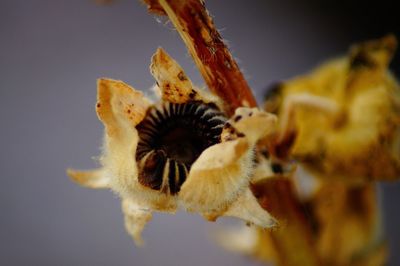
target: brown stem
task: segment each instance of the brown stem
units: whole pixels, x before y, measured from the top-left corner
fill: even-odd
[[[258,105],[246,81],[237,64],[224,43],[205,7],[204,2],[200,0],[145,0],[150,11],[159,15],[167,15],[181,36],[208,86],[210,90],[224,100],[227,113],[231,115],[237,107],[243,106],[254,107]]]

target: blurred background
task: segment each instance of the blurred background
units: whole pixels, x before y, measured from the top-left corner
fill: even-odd
[[[71,182],[64,172],[67,166],[84,169],[94,167],[93,156],[98,156],[104,128],[95,115],[96,78],[105,77],[123,80],[137,89],[145,90],[154,84],[148,69],[151,56],[160,45],[177,60],[196,84],[204,84],[178,35],[166,21],[147,14],[146,8],[137,0],[120,0],[110,5],[99,5],[90,0],[0,0],[0,167],[1,171],[0,196],[0,265],[194,265],[262,265],[257,262],[236,254],[225,252],[212,241],[211,234],[222,224],[205,222],[200,216],[181,212],[174,216],[156,214],[144,232],[146,247],[139,249],[125,232],[119,199],[109,191],[96,191],[83,188]],[[307,72],[324,60],[345,53],[351,43],[378,37],[390,32],[400,35],[400,24],[395,13],[394,3],[382,0],[369,7],[366,1],[299,1],[279,0],[223,1],[209,0],[207,6],[260,101],[269,84]],[[391,250],[390,265],[400,265],[400,255],[398,251],[400,244],[400,182],[381,185],[383,193],[383,215]],[[399,52],[392,65],[392,70],[400,77]]]

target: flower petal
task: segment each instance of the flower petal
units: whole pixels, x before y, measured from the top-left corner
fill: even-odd
[[[229,123],[233,125],[234,128],[245,136],[248,140],[251,145],[255,144],[258,140],[267,136],[275,132],[277,128],[277,117],[273,114],[268,113],[257,108],[240,107],[235,110],[235,115],[230,119]],[[227,133],[223,132],[223,136]]]
[[[142,246],[144,243],[141,234],[146,224],[150,221],[152,217],[152,213],[150,209],[137,202],[123,198],[122,203],[122,210],[124,214],[125,218],[125,227],[128,232],[132,237],[134,241],[137,246]]]
[[[136,193],[140,188],[137,180],[138,172],[135,157],[137,145],[139,137],[135,126],[143,119],[150,104],[141,92],[135,90],[123,82],[109,79],[100,79],[98,82],[98,95],[97,112],[100,119],[104,124],[106,129],[104,151],[100,161],[110,177],[110,187],[116,192],[123,197],[127,197]]]
[[[232,201],[236,199],[237,195],[242,188],[248,185],[248,179],[252,166],[253,152],[246,139],[241,138],[235,140],[214,145],[205,150],[195,162],[192,166],[187,180],[182,186],[179,196],[183,200],[185,207],[192,211],[207,212],[218,212],[224,210]]]
[[[236,217],[241,219],[252,223],[262,228],[269,228],[277,225],[277,221],[264,209],[260,205],[255,197],[248,187],[247,187],[243,193],[241,193],[237,200],[236,200],[230,205],[228,210],[222,216],[227,216]]]
[[[83,171],[82,171],[71,169],[67,169],[67,173],[71,178],[74,181],[83,186],[95,189],[109,188],[109,185],[110,181],[107,175],[105,175],[105,172],[102,167],[98,169]]]
[[[238,217],[264,227],[268,227],[273,226],[274,222],[267,212],[260,207],[249,189],[249,180],[254,168],[254,148],[257,141],[269,133],[274,131],[276,123],[276,117],[254,108],[238,108],[235,115],[228,123],[229,127],[226,127],[221,137],[227,141],[212,146],[206,149],[194,163],[191,168],[188,178],[182,187],[179,196],[187,210],[201,212],[207,219],[212,220],[221,215],[232,216]],[[249,208],[256,213],[251,215],[246,208]]]
[[[200,96],[195,89],[191,81],[187,76],[179,64],[168,55],[162,48],[158,48],[155,54],[153,55],[150,67],[150,71],[156,80],[159,87],[161,91],[161,95],[162,99],[174,103],[184,103],[190,100],[201,100]]]
[[[96,106],[96,110],[99,118],[104,124],[108,135],[118,134],[122,132],[134,128],[143,119],[150,104],[150,103],[143,95],[140,91],[135,90],[125,83],[121,81],[106,79],[98,79],[98,101]]]

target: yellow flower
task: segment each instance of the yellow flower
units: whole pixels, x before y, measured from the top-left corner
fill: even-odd
[[[400,136],[399,132],[400,110],[400,85],[388,68],[397,46],[397,40],[392,34],[382,38],[354,45],[347,56],[326,62],[309,74],[297,77],[281,84],[268,94],[264,109],[270,112],[276,112],[279,118],[281,137],[276,149],[279,157],[287,156],[296,160],[315,175],[324,178],[341,179],[355,183],[359,183],[368,180],[397,180],[400,175]]]
[[[256,108],[238,108],[232,118],[228,119],[223,111],[223,103],[216,97],[205,93],[195,88],[180,66],[160,48],[152,58],[151,72],[156,80],[156,89],[161,98],[159,102],[153,103],[140,92],[120,81],[105,79],[98,80],[98,99],[96,110],[99,118],[105,126],[105,137],[104,150],[100,160],[102,167],[96,170],[86,171],[67,170],[72,179],[81,185],[92,188],[110,188],[121,197],[127,231],[131,234],[138,245],[142,242],[141,233],[146,223],[151,219],[153,210],[173,213],[179,208],[199,213],[209,220],[214,220],[220,216],[234,216],[264,228],[273,226],[275,221],[259,204],[251,192],[249,186],[254,168],[254,151],[256,142],[275,130],[276,117]]]

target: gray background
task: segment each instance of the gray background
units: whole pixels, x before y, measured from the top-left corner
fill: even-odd
[[[90,168],[95,166],[91,158],[99,154],[103,128],[94,111],[97,77],[108,77],[122,80],[143,91],[152,85],[153,80],[148,70],[150,56],[160,45],[182,64],[190,77],[198,84],[204,84],[172,25],[158,22],[155,17],[147,14],[145,7],[135,0],[121,0],[108,7],[97,5],[88,0],[39,0],[35,1],[17,0],[0,0],[0,211],[0,265],[260,265],[246,258],[225,252],[211,241],[210,234],[219,225],[205,222],[200,216],[181,213],[175,216],[156,214],[144,233],[147,247],[138,250],[124,230],[119,200],[111,192],[88,190],[70,182],[64,172],[67,167]],[[379,6],[360,6],[351,1],[254,1],[208,1],[208,8],[215,17],[215,21],[239,62],[250,84],[260,99],[266,86],[272,82],[303,73],[325,59],[346,52],[349,43],[378,36],[390,31],[399,32],[398,24],[391,1],[379,1]],[[400,183],[384,184],[384,217],[392,252],[390,265],[400,265],[400,256],[396,250],[400,244],[399,215]],[[397,56],[393,66],[398,75],[398,56]]]

